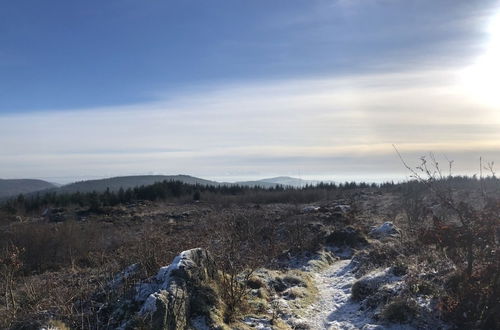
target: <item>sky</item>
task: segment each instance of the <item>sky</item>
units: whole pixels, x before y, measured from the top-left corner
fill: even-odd
[[[90,178],[145,174],[185,174],[226,181],[288,175],[307,179],[384,181],[409,177],[393,148],[394,144],[411,166],[417,164],[420,156],[433,152],[446,169],[448,160],[453,160],[453,174],[479,172],[479,157],[491,162],[500,159],[500,1],[419,0],[214,0],[208,1],[122,0],[52,1],[18,0],[0,1],[0,178],[39,178],[61,183]]]

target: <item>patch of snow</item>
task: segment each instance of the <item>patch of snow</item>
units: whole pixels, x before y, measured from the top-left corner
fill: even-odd
[[[141,283],[135,286],[136,293],[134,300],[138,302],[144,302],[139,313],[141,315],[152,313],[156,310],[156,301],[161,290],[165,290],[170,286],[171,275],[172,271],[193,265],[195,264],[191,257],[192,250],[188,250],[182,252],[176,256],[170,265],[163,267],[161,267],[156,276],[148,283]]]
[[[336,212],[346,213],[347,212],[351,209],[351,207],[350,205],[340,204],[338,205],[336,205],[333,210]]]
[[[130,277],[135,275],[139,271],[140,265],[137,263],[130,265],[116,275],[114,277],[110,282],[109,285],[112,289],[114,289],[120,286],[123,282],[125,280]]]
[[[151,294],[150,294],[144,303],[140,311],[139,310],[139,315],[153,314],[156,310],[156,302],[158,297],[158,293],[153,293]]]
[[[426,310],[431,310],[432,302],[433,302],[431,297],[425,296],[420,296],[416,298],[416,302],[419,307]]]
[[[362,277],[361,280],[365,280],[371,282],[378,285],[384,283],[392,283],[397,282],[401,280],[401,277],[397,276],[392,273],[392,271],[391,267],[388,267],[382,270],[376,270],[369,273]]]
[[[270,320],[266,318],[247,317],[243,319],[243,322],[247,325],[253,328],[260,330],[272,330],[272,328]]]
[[[312,329],[365,329],[369,330],[376,329],[414,329],[410,326],[404,325],[395,325],[385,326],[377,325],[372,313],[366,310],[361,310],[361,305],[351,299],[351,290],[353,283],[357,280],[354,274],[355,265],[349,260],[341,260],[336,262],[325,270],[313,275],[319,292],[318,300],[306,309],[303,319]],[[386,283],[397,280],[397,278],[389,274],[387,269],[369,274],[369,278],[374,279],[382,279]]]
[[[381,225],[372,229],[369,234],[373,237],[379,239],[388,237],[392,237],[396,236],[400,234],[399,229],[391,222],[386,222]]]
[[[382,327],[384,326],[371,324],[367,324],[365,325],[360,329],[365,330],[383,330],[387,328]]]
[[[316,212],[320,210],[320,207],[318,206],[311,205],[309,206],[305,206],[302,210],[303,212],[308,213]]]
[[[151,293],[155,291],[158,287],[159,286],[155,283],[140,283],[135,286],[135,289],[136,293],[134,297],[134,301],[139,302],[143,302],[148,298]]]

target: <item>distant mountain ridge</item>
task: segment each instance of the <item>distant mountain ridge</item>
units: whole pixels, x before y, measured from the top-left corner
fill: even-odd
[[[50,182],[34,179],[0,179],[0,198],[5,198],[15,196],[21,194],[27,194],[54,188],[58,187]]]
[[[278,186],[278,185],[292,187],[302,187],[308,184],[313,184],[317,182],[300,179],[286,176],[278,176],[280,177],[267,178],[254,181],[246,181],[236,182],[235,184],[247,186],[257,186],[267,188]]]
[[[128,176],[116,177],[94,180],[89,180],[77,182],[65,185],[55,190],[59,193],[74,193],[79,192],[83,193],[95,191],[102,192],[109,188],[112,191],[117,191],[121,188],[125,189],[138,187],[139,186],[145,186],[164,181],[180,181],[189,184],[214,185],[219,185],[218,182],[203,179],[187,175],[144,175],[140,176]]]
[[[117,191],[121,188],[126,189],[151,185],[158,182],[167,181],[178,181],[189,184],[211,185],[215,186],[224,185],[230,186],[235,185],[254,187],[271,188],[279,185],[289,187],[302,187],[308,184],[316,184],[319,182],[304,180],[286,176],[275,177],[252,181],[242,181],[233,183],[227,182],[217,182],[187,175],[140,175],[138,176],[125,176],[88,180],[76,182],[60,186],[41,180],[31,180],[27,179],[13,180],[0,180],[0,198],[7,198],[21,194],[26,194],[28,195],[38,193],[55,192],[59,194],[72,193],[81,192],[79,193],[98,192],[103,192],[108,189],[113,192]]]
[[[187,175],[143,175],[141,176],[124,176],[93,180],[89,180],[77,182],[65,185],[55,190],[59,193],[90,192],[94,191],[101,192],[109,188],[112,191],[116,191],[121,188],[126,189],[141,186],[145,186],[164,181],[178,181],[189,184],[214,185],[214,186],[223,185],[228,185],[257,186],[267,188],[274,187],[278,185],[286,186],[301,187],[313,182],[285,176],[263,179],[254,181],[242,181],[233,183],[213,181]]]

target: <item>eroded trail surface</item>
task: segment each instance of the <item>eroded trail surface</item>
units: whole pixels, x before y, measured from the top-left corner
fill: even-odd
[[[394,325],[386,326],[378,325],[369,312],[361,310],[361,305],[351,299],[351,288],[356,279],[353,273],[353,266],[350,259],[348,260],[340,260],[334,263],[326,269],[314,274],[314,278],[319,292],[318,300],[309,307],[304,315],[307,323],[313,329],[390,329],[394,330],[399,329],[414,329],[407,325]]]

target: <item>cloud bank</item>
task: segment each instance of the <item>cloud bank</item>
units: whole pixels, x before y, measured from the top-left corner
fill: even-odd
[[[175,174],[184,173],[218,179],[241,179],[280,174],[327,179],[362,179],[379,181],[390,178],[404,177],[405,173],[392,148],[394,143],[410,162],[416,162],[419,156],[431,151],[455,160],[457,172],[474,172],[478,165],[478,156],[494,159],[500,154],[500,116],[496,107],[479,102],[460,85],[455,71],[444,70],[377,74],[352,75],[342,77],[258,82],[213,86],[209,89],[187,91],[165,101],[116,107],[0,115],[0,173],[3,178],[26,177],[48,178],[63,181],[80,178],[153,173]]]

